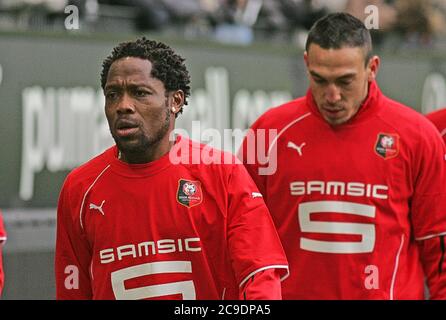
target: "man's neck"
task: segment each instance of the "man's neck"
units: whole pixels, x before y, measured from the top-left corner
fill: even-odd
[[[118,150],[118,159],[124,162],[131,164],[142,164],[151,162],[157,160],[167,154],[173,146],[175,142],[171,141],[167,138],[160,141],[155,145],[150,146],[145,152],[137,152],[133,153],[127,152],[123,152],[120,150]]]

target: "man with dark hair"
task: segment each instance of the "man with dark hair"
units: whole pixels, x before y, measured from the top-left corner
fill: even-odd
[[[4,274],[3,267],[2,256],[3,246],[6,241],[7,237],[7,236],[3,223],[2,213],[0,209],[0,296],[1,296],[4,285]]]
[[[446,188],[445,147],[433,125],[416,111],[386,97],[381,92],[375,80],[380,63],[380,57],[371,54],[372,47],[369,32],[360,21],[345,12],[327,15],[315,23],[309,33],[304,58],[311,87],[305,96],[268,111],[251,126],[254,132],[273,130],[278,133],[272,141],[266,141],[268,163],[255,159],[259,146],[263,146],[260,134],[255,139],[245,139],[239,154],[264,197],[282,241],[290,266],[290,277],[282,283],[283,299],[424,299],[424,276],[428,281],[431,299],[446,299],[445,237],[446,233]],[[267,165],[278,170],[261,171]]]
[[[61,191],[58,207],[56,255],[56,283],[57,299],[281,299],[280,279],[288,274],[287,261],[269,213],[254,183],[241,163],[232,158],[228,165],[217,161],[207,164],[191,161],[190,155],[213,152],[213,159],[228,159],[228,154],[201,145],[181,136],[170,138],[174,128],[176,116],[180,113],[190,93],[189,74],[181,57],[165,44],[143,38],[120,44],[104,62],[101,77],[101,83],[105,96],[105,114],[116,145],[69,174]]]

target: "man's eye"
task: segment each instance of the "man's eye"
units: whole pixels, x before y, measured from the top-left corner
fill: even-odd
[[[324,79],[314,78],[314,81],[319,84],[325,84],[326,82]]]
[[[352,82],[352,80],[341,80],[343,81],[339,81],[339,85],[343,86],[347,86],[351,84]]]
[[[107,92],[105,96],[106,96],[107,99],[113,99],[117,98],[118,94],[116,91],[109,91],[111,92]]]
[[[150,94],[149,93],[149,92],[141,90],[137,90],[135,93],[136,96],[139,97],[144,97]]]

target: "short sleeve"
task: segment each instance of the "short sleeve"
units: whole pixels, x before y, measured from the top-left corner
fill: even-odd
[[[288,263],[277,233],[268,210],[263,200],[262,195],[257,188],[244,167],[240,164],[236,164],[233,168],[228,187],[229,194],[228,229],[228,243],[231,261],[239,286],[243,286],[246,281],[255,274],[261,271],[269,269],[278,269],[283,280],[288,274]]]

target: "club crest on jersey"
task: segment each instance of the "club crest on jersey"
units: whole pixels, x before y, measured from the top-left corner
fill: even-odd
[[[181,204],[189,208],[198,205],[202,202],[202,196],[201,183],[198,181],[193,181],[181,179],[180,178],[177,193],[177,201]]]
[[[386,160],[389,159],[393,158],[397,156],[399,152],[399,136],[396,134],[379,133],[375,147],[375,152],[380,156]]]

